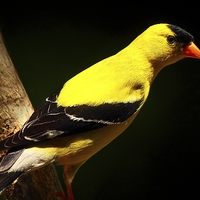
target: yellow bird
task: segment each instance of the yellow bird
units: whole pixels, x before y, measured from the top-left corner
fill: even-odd
[[[78,74],[66,82],[62,88],[47,98],[45,102],[35,111],[27,122],[23,125],[22,129],[13,136],[7,138],[0,142],[0,150],[9,150],[7,154],[2,158],[0,165],[0,191],[2,191],[14,181],[22,174],[37,169],[54,161],[64,166],[65,179],[67,187],[69,200],[73,200],[73,195],[71,187],[71,183],[78,168],[92,156],[122,133],[132,122],[145,102],[149,93],[150,87],[154,79],[160,70],[166,66],[174,63],[182,58],[189,57],[200,59],[200,51],[194,43],[192,35],[181,28],[177,26],[169,24],[157,24],[151,26],[140,35],[130,44],[125,48],[116,54],[97,63]]]

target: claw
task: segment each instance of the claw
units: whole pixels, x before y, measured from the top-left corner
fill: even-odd
[[[67,199],[63,193],[61,192],[57,192],[52,195],[55,197],[59,197],[63,200],[69,200],[71,199]]]

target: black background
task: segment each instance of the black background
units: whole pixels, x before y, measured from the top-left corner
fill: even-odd
[[[199,103],[200,99],[200,60],[186,59],[164,69],[154,81],[148,100],[130,128],[109,145],[98,153],[81,167],[73,183],[74,194],[76,200],[111,200],[124,199],[143,200],[152,199],[165,200],[200,199],[199,187],[200,169],[199,157],[200,151],[200,113]],[[35,108],[50,94],[64,83],[69,78],[98,61],[115,53],[122,49],[149,26],[156,23],[165,22],[178,25],[194,35],[196,45],[200,47],[200,25],[198,4],[182,1],[177,2],[171,1],[158,2],[112,1],[31,1],[27,2],[7,1],[0,4],[0,23],[6,46],[13,62]]]

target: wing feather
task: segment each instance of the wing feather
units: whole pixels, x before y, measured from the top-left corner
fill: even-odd
[[[17,147],[19,149],[34,142],[38,142],[43,141],[54,138],[54,137],[71,135],[72,134],[77,134],[81,132],[84,132],[103,127],[103,126],[115,124],[122,123],[136,112],[143,102],[143,99],[140,100],[133,103],[105,103],[97,106],[81,105],[74,105],[67,107],[57,106],[56,100],[59,94],[60,90],[53,94],[35,111],[27,122],[23,125],[22,129],[13,136],[7,138],[0,142],[0,150],[15,148]]]

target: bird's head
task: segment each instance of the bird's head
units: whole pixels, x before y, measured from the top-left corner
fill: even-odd
[[[151,26],[139,36],[135,40],[139,49],[144,53],[148,60],[154,64],[158,64],[161,68],[165,66],[173,63],[185,57],[190,57],[200,59],[200,51],[196,45],[194,43],[194,39],[192,35],[183,29],[177,26],[169,24],[157,24],[152,26]]]

